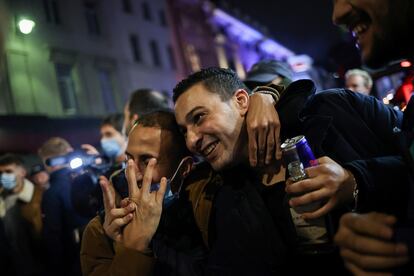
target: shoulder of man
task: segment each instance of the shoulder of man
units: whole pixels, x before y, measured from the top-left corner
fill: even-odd
[[[188,198],[192,205],[195,219],[198,227],[202,235],[203,241],[208,248],[208,232],[211,212],[212,210],[214,198],[217,192],[223,183],[221,178],[218,174],[214,172],[210,165],[206,162],[202,162],[197,165],[186,179],[185,188]]]

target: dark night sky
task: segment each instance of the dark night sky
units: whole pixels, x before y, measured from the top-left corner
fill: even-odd
[[[298,54],[307,54],[314,58],[316,62],[327,63],[328,53],[333,45],[337,44],[348,35],[341,32],[338,27],[334,26],[331,20],[332,4],[332,0],[244,0],[240,1],[234,0],[227,0],[227,1],[215,1],[223,4],[226,2],[230,12],[234,8],[239,9],[241,14],[247,15],[253,20],[266,27],[273,38]]]

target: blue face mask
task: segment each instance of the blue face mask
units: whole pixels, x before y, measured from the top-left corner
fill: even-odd
[[[167,208],[173,204],[179,197],[182,186],[184,182],[183,175],[183,171],[181,170],[186,169],[185,163],[189,162],[193,163],[193,159],[190,157],[186,157],[181,161],[173,175],[170,179],[167,179],[167,185],[166,190],[164,195],[163,206],[165,208]],[[151,192],[156,191],[160,188],[160,183],[155,183],[151,185],[150,190]],[[171,191],[171,187],[172,185],[177,186],[176,192]]]
[[[166,190],[164,195],[163,206],[165,208],[167,208],[172,205],[172,203],[176,201],[179,197],[179,191],[178,191],[175,193],[172,192],[171,187],[171,180],[169,179],[167,179],[167,185]],[[155,191],[159,191],[158,190],[160,186],[160,183],[155,183],[151,185],[150,190],[151,192]],[[181,188],[183,181],[182,181],[180,185],[179,190],[181,190]]]
[[[0,182],[3,187],[7,190],[13,190],[16,186],[16,175],[12,173],[2,173],[0,177]]]
[[[101,140],[101,146],[104,153],[104,155],[105,155],[111,159],[114,159],[119,156],[123,153],[123,150],[121,146],[115,139],[111,138],[106,138]]]

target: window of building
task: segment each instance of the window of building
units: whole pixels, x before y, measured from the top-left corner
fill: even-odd
[[[123,9],[123,10],[125,13],[132,14],[133,10],[132,12],[132,5],[131,0],[124,0],[122,1]]]
[[[160,10],[159,13],[159,18],[161,26],[165,26],[163,27],[167,26],[166,18],[164,10]]]
[[[86,21],[88,29],[89,34],[99,35],[100,33],[100,27],[98,17],[97,7],[96,3],[92,2],[85,2],[84,4]]]
[[[46,20],[49,23],[53,23],[59,25],[61,22],[60,16],[58,3],[57,0],[43,0],[43,6],[45,14]]]
[[[76,114],[77,110],[76,94],[75,85],[73,77],[73,69],[72,65],[60,63],[57,63],[55,66],[56,73],[59,91],[63,110],[65,114],[70,115]]]
[[[106,112],[110,112],[111,113],[116,112],[116,106],[114,96],[113,86],[112,79],[112,75],[110,71],[106,69],[98,69],[97,74],[98,72],[98,77],[100,84],[105,110]]]
[[[170,64],[171,69],[175,70],[176,69],[176,65],[175,58],[172,47],[170,46],[171,45],[167,46],[167,51]]]
[[[157,42],[155,40],[151,40],[150,42],[150,46],[151,52],[153,63],[155,66],[159,67],[161,66],[161,62],[159,50]]]
[[[138,62],[141,61],[141,54],[139,42],[139,39],[137,35],[133,34],[134,35],[130,35],[130,44],[134,60]]]
[[[146,2],[144,2],[141,4],[142,8],[143,16],[145,20],[150,21],[152,20],[149,4]]]

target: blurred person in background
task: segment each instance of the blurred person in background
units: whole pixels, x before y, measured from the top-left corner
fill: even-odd
[[[79,257],[81,231],[86,224],[87,220],[81,217],[74,212],[70,197],[72,177],[71,176],[71,170],[67,164],[53,164],[52,160],[56,157],[66,155],[74,150],[65,139],[58,137],[53,137],[49,139],[39,148],[38,153],[42,160],[48,173],[50,174],[50,187],[44,194],[42,205],[43,221],[43,238],[45,243],[47,266],[47,275],[81,275]]]
[[[43,164],[37,164],[31,167],[30,178],[33,183],[38,186],[44,191],[48,189],[50,186],[49,179],[49,175],[46,170]]]
[[[111,160],[116,167],[123,163],[126,159],[125,151],[127,143],[126,137],[122,134],[123,120],[123,115],[119,114],[110,115],[103,119],[100,129],[101,137],[100,144],[104,154],[106,156]]]
[[[165,95],[160,92],[156,90],[148,89],[138,89],[131,94],[129,99],[124,108],[124,120],[122,132],[126,137],[128,134],[135,122],[139,117],[141,115],[152,112],[158,110],[166,109],[170,108],[170,100]]]
[[[345,87],[350,90],[352,91],[361,93],[366,95],[370,95],[373,84],[373,81],[371,77],[368,72],[365,71],[360,69],[350,69],[352,70],[348,70],[345,74]]]
[[[12,265],[16,275],[42,275],[41,252],[41,233],[42,227],[41,208],[40,210],[43,190],[26,179],[27,173],[22,160],[17,156],[13,154],[6,154],[0,157],[0,182],[1,198],[3,204],[0,203],[0,218],[4,233],[11,251],[6,253],[11,257]]]
[[[119,170],[124,169],[126,157],[125,152],[127,142],[127,138],[122,134],[123,118],[122,114],[113,114],[106,117],[102,120],[100,128],[102,155],[99,152],[95,147],[89,144],[85,144],[81,145],[88,155],[95,156],[99,164],[97,167],[92,164],[86,164],[79,170],[77,175],[73,177],[73,181],[71,187],[71,198],[73,206],[76,212],[89,220],[96,216],[99,211],[103,209],[103,201],[101,189],[98,184],[98,180],[99,176],[103,175],[110,179],[111,175]],[[117,188],[127,191],[127,185],[121,185]]]
[[[251,90],[253,90],[258,86],[270,85],[271,84],[284,86],[286,88],[292,81],[293,77],[293,73],[288,64],[281,61],[273,60],[264,60],[254,64],[248,72],[244,81],[245,85]]]
[[[123,126],[124,120],[122,114],[112,114],[107,116],[101,121],[100,128],[100,144],[102,151],[103,155],[108,158],[111,163],[115,166],[122,164],[125,160],[126,156],[125,155],[126,141],[127,143],[126,137],[122,133]],[[80,147],[85,150],[87,154],[98,155],[99,151],[93,146],[89,144],[84,144]]]

